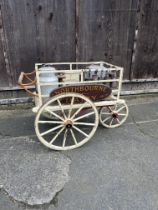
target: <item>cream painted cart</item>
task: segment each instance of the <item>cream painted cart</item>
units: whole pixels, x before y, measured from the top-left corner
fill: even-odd
[[[46,147],[56,150],[67,150],[76,148],[84,144],[92,138],[98,126],[99,122],[106,128],[114,128],[118,127],[124,123],[128,116],[128,108],[124,99],[120,99],[120,95],[123,73],[123,68],[101,61],[102,62],[82,62],[60,63],[50,63],[40,64],[42,63],[35,64],[35,71],[31,73],[26,73],[22,72],[19,78],[19,85],[25,89],[29,93],[35,97],[35,106],[32,110],[36,113],[35,124],[35,130],[38,138]],[[31,92],[29,88],[31,86],[35,86],[36,92]]]

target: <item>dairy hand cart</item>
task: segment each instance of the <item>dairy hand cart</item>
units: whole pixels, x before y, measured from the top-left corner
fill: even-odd
[[[120,95],[123,73],[123,68],[104,62],[73,62],[69,63],[41,63],[35,64],[35,71],[30,73],[21,72],[18,83],[22,87],[30,94],[35,97],[35,107],[31,110],[36,113],[35,124],[35,131],[38,138],[46,147],[57,150],[67,150],[76,148],[84,144],[92,138],[98,126],[99,122],[106,128],[114,128],[118,127],[124,123],[128,116],[128,108],[124,99],[120,99]],[[34,92],[29,88],[35,88]]]

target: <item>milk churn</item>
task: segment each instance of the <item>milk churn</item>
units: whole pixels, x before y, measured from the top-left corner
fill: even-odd
[[[54,71],[56,70],[55,68],[50,65],[45,65],[39,68],[39,72],[42,71],[42,73],[40,73],[39,78],[39,80],[40,84],[44,84],[45,85],[41,85],[41,94],[44,95],[49,95],[52,91],[58,87],[58,85],[53,83],[58,83],[58,78],[55,73]],[[53,85],[47,85],[47,83],[51,84]]]

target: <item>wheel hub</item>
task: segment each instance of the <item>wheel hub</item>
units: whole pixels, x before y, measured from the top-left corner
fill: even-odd
[[[71,128],[73,124],[71,120],[70,121],[69,119],[65,121],[64,124],[66,128]]]
[[[117,118],[118,117],[118,113],[114,112],[113,111],[112,116],[113,118]]]

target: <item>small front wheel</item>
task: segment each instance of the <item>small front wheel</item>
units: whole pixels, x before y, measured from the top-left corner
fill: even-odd
[[[99,120],[98,112],[95,106],[91,100],[85,96],[77,93],[63,93],[52,98],[41,107],[38,112],[35,121],[35,130],[37,135],[39,139],[43,144],[49,148],[56,150],[68,150],[76,148],[86,143],[94,134],[97,128]],[[50,116],[48,120],[45,117],[45,113],[49,113]]]
[[[123,124],[126,120],[128,116],[129,111],[128,108],[128,107],[125,102],[120,102],[122,103],[116,103],[115,105],[111,105],[103,107],[100,110],[100,116],[99,114],[101,124],[105,127],[108,128],[114,128],[118,127]]]

